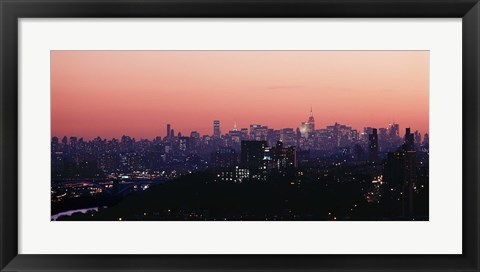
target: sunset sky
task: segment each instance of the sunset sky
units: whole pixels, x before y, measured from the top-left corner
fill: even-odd
[[[116,138],[127,135],[140,139],[166,135],[166,124],[170,123],[174,130],[188,136],[192,130],[211,135],[213,131],[213,120],[220,120],[222,133],[228,132],[236,121],[239,129],[254,124],[266,125],[275,129],[299,127],[302,121],[307,121],[309,112],[312,107],[317,129],[338,122],[362,131],[364,126],[385,127],[392,122],[399,123],[402,136],[406,126],[425,134],[429,128],[429,51],[51,51],[51,78],[52,136],[75,136],[91,139],[97,136],[104,138]]]

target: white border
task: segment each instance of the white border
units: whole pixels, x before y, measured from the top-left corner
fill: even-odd
[[[461,88],[462,70],[461,55],[461,19],[63,19],[21,19],[19,23],[19,151],[19,254],[166,254],[212,253],[291,254],[461,254],[461,244],[461,199],[462,141]],[[49,145],[50,139],[49,50],[88,50],[326,50],[430,50],[431,68],[430,117],[430,177],[430,222],[50,222],[50,176]]]

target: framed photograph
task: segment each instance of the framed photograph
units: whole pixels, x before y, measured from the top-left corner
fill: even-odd
[[[101,270],[157,271],[218,270],[304,270],[479,271],[479,265],[479,72],[480,6],[476,0],[354,1],[234,1],[131,1],[47,0],[25,1],[0,0],[1,30],[1,171],[0,271]]]

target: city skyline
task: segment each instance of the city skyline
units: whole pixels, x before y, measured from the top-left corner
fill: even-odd
[[[220,120],[222,135],[233,129],[235,122],[238,128],[249,128],[251,124],[260,124],[276,129],[300,127],[300,123],[308,120],[308,112],[312,106],[317,128],[323,128],[336,122],[348,125],[362,133],[364,127],[386,127],[392,122],[420,131],[422,135],[429,132],[428,117],[428,51],[112,51],[52,51],[52,136],[78,136],[88,140],[96,137],[115,138],[127,135],[140,139],[149,139],[166,135],[165,124],[171,124],[176,133],[180,132],[187,137],[192,130],[204,135],[212,135],[212,120]]]
[[[325,128],[315,129],[315,119],[312,113],[299,129],[288,128],[275,131],[265,126],[253,125],[248,129],[232,130],[222,135],[219,120],[214,120],[212,125],[213,135],[207,136],[192,132],[190,136],[175,135],[173,125],[165,125],[169,132],[166,137],[137,141],[126,135],[117,140],[97,139],[88,142],[76,137],[51,138],[52,203],[51,220],[253,220],[428,220],[428,176],[429,138],[428,133],[423,137],[409,128],[402,132],[399,124],[393,124],[387,128],[365,128],[362,134],[350,127],[337,123]]]
[[[84,221],[293,221],[378,221],[429,220],[429,51],[51,51],[51,205],[51,220]]]
[[[98,135],[90,138],[86,138],[81,135],[52,135],[52,137],[56,137],[60,139],[62,137],[78,137],[88,141],[92,140],[98,137],[105,139],[119,139],[125,136],[131,137],[140,140],[150,140],[154,139],[158,137],[164,138],[169,136],[167,132],[169,129],[175,131],[173,136],[177,137],[179,132],[185,137],[189,137],[192,132],[198,132],[200,136],[214,136],[215,121],[220,121],[219,125],[220,131],[220,135],[224,136],[230,132],[235,130],[239,131],[246,128],[250,134],[251,126],[255,125],[264,126],[277,131],[285,129],[293,129],[294,131],[298,128],[299,130],[301,126],[289,128],[285,127],[279,128],[275,128],[271,127],[267,124],[251,124],[244,127],[236,126],[236,122],[229,128],[225,128],[223,123],[219,120],[212,120],[210,130],[211,131],[204,134],[199,132],[195,130],[186,131],[186,133],[179,131],[175,130],[175,124],[167,123],[163,126],[165,131],[159,135],[156,135],[151,138],[140,138],[132,137],[132,135],[127,134],[123,134],[116,137],[103,137],[102,135]],[[408,128],[412,129],[412,133],[418,131],[422,137],[426,134],[429,134],[429,132],[423,132],[411,127],[406,126],[402,127],[397,122],[393,122],[381,127],[373,127],[367,126],[360,128],[349,127],[353,130],[358,131],[359,135],[364,134],[364,130],[368,128],[373,128],[378,129],[383,128],[387,129],[393,125],[399,125],[399,132],[403,131]],[[316,131],[321,129],[325,129],[330,126],[334,126],[335,124],[349,126],[348,124],[343,124],[339,122],[335,122],[335,123],[327,125],[324,127],[317,127]]]

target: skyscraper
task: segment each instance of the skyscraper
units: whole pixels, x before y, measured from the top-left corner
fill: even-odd
[[[218,169],[225,169],[234,167],[239,164],[238,163],[238,154],[234,149],[227,147],[220,147],[216,152],[211,154],[211,163],[213,168]]]
[[[281,169],[297,167],[296,156],[296,150],[294,146],[289,147],[284,149],[283,142],[278,140],[274,148],[272,148],[274,167],[274,168]]]
[[[267,139],[268,131],[268,127],[266,126],[256,124],[252,124],[251,126],[250,124],[250,139],[258,141],[266,141]]]
[[[314,135],[315,129],[315,121],[313,116],[312,107],[311,109],[307,124],[307,131],[308,137],[312,137]]]
[[[388,153],[388,154],[385,166],[385,181],[389,183],[393,186],[396,186],[400,188],[401,196],[401,214],[404,216],[413,216],[413,208],[414,188],[417,181],[416,156],[416,152],[413,144],[414,140],[409,128],[407,128],[405,135],[405,142],[398,151]]]
[[[241,128],[241,139],[242,141],[247,140],[249,139],[248,128]]]
[[[214,120],[213,123],[213,134],[214,138],[219,138],[221,137],[220,122],[219,120]]]
[[[200,133],[199,133],[196,131],[192,131],[190,134],[190,147],[195,151],[197,151],[197,147],[201,144]]]
[[[314,136],[315,130],[315,121],[313,116],[312,107],[311,109],[308,120],[307,122],[301,122],[300,129],[301,137],[305,138],[309,138]]]
[[[170,138],[171,134],[171,125],[169,124],[167,124],[166,138],[168,138],[166,139]]]
[[[299,129],[301,136],[301,137],[306,138],[308,138],[308,123],[306,122],[301,122],[300,129]]]
[[[267,147],[267,141],[241,141],[241,162],[242,166],[251,170],[258,170],[262,166],[262,162],[264,155],[265,148]]]
[[[179,150],[183,152],[185,152],[189,150],[190,146],[190,138],[188,137],[184,137],[180,136],[178,137],[179,141]]]
[[[420,146],[421,144],[421,133],[417,130],[416,132],[415,130],[414,136],[415,140],[415,144],[416,146]]]
[[[378,160],[378,140],[377,129],[375,128],[372,129],[372,134],[369,134],[369,160],[370,162],[374,162]]]
[[[389,130],[389,135],[391,139],[395,139],[399,137],[399,124],[394,123],[390,125]]]
[[[414,134],[412,134],[410,128],[406,128],[406,132],[404,138],[404,142],[406,146],[406,149],[410,151],[413,150],[414,150]]]
[[[429,147],[429,134],[427,133],[425,133],[423,139],[422,145],[428,149]]]
[[[287,146],[294,146],[296,143],[295,130],[294,132],[293,128],[285,128],[280,131],[280,140]]]

